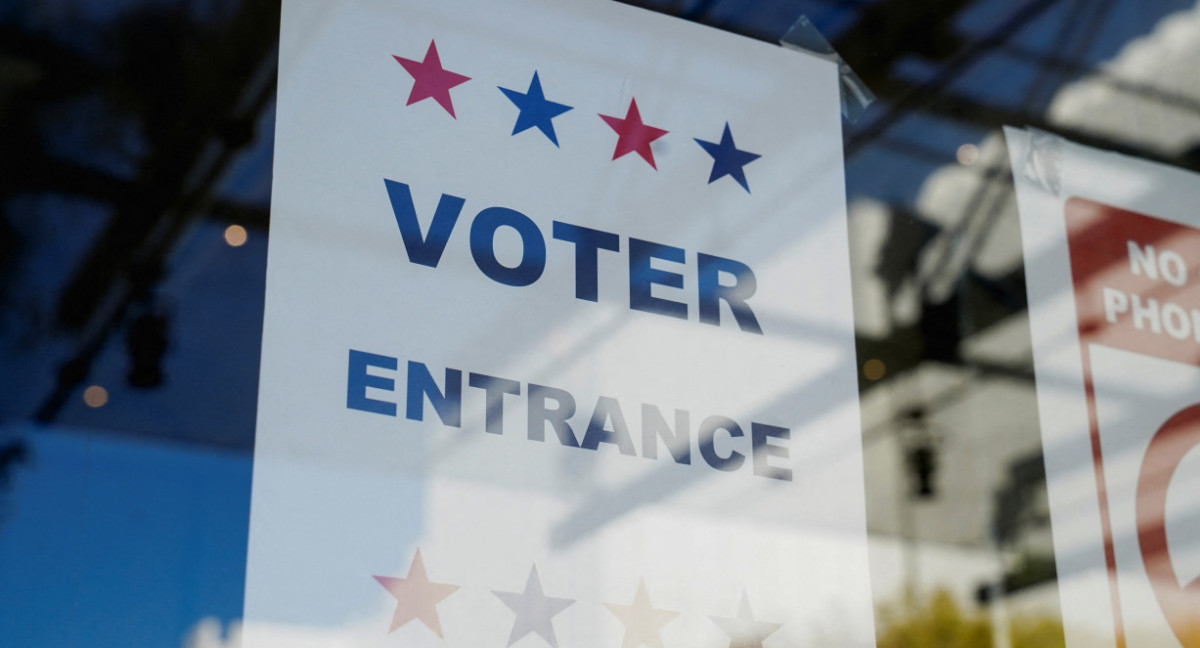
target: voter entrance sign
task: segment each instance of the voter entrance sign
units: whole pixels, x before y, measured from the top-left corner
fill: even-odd
[[[1069,646],[1200,647],[1200,532],[1195,523],[1200,470],[1200,263],[1200,177],[1181,171],[1068,144],[1045,135],[1008,131],[1025,245],[1030,314],[1059,580]]]
[[[475,0],[283,4],[271,234],[244,628],[246,646],[706,646],[873,645],[836,68],[824,60],[615,3]]]

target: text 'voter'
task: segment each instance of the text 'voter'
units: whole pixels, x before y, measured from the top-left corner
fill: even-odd
[[[535,222],[523,213],[509,208],[492,206],[478,211],[469,226],[469,249],[476,266],[488,278],[500,284],[518,287],[530,286],[541,278],[547,263],[547,238]],[[685,266],[690,254],[682,248],[625,236],[628,266],[629,309],[686,320],[690,319],[689,304],[653,294],[653,288],[683,290],[687,282],[684,273],[663,267]],[[696,252],[694,284],[697,295],[697,318],[700,323],[720,326],[723,301],[740,330],[761,335],[763,331],[749,303],[757,288],[756,276],[747,265],[735,260]],[[463,198],[447,194],[441,195],[427,231],[422,233],[409,185],[385,179],[386,188],[409,260],[413,263],[434,268],[438,266],[466,202]],[[615,233],[553,220],[551,238],[563,242],[562,249],[574,251],[575,298],[595,302],[599,300],[599,256],[606,253],[622,254],[622,237]],[[521,243],[520,262],[507,266],[497,257],[496,234],[502,228],[509,228],[517,234]]]

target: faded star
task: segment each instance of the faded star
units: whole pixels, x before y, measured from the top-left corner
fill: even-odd
[[[493,591],[496,596],[516,614],[508,645],[508,647],[526,635],[535,632],[540,636],[553,648],[559,648],[552,624],[552,617],[573,604],[575,600],[563,598],[548,597],[544,595],[535,563],[529,574],[524,592],[520,593]]]
[[[410,105],[431,97],[446,110],[452,117],[456,118],[450,95],[450,89],[468,81],[470,77],[445,70],[442,66],[435,42],[431,40],[424,59],[420,61],[393,56],[415,80],[406,105]]]
[[[763,641],[783,625],[756,621],[753,616],[746,593],[743,591],[737,618],[710,617],[731,639],[730,648],[763,648]]]
[[[419,548],[415,555],[405,578],[396,578],[380,576],[373,576],[397,601],[389,632],[391,633],[415,619],[419,620],[439,637],[443,635],[436,609],[436,605],[457,590],[459,586],[429,582]]]
[[[641,579],[632,605],[605,604],[608,609],[625,625],[625,633],[621,648],[633,648],[644,645],[653,648],[662,648],[661,628],[681,613],[674,611],[657,609],[652,606],[643,578]]]
[[[599,116],[619,135],[612,159],[615,160],[631,152],[635,152],[654,168],[657,169],[651,148],[651,143],[667,134],[669,131],[644,124],[634,97],[631,101],[625,117],[621,118],[600,114]]]

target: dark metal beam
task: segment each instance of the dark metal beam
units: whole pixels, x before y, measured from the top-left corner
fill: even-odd
[[[177,218],[182,203],[194,200],[185,182],[214,134],[220,131],[227,121],[246,117],[237,113],[236,104],[264,57],[271,53],[278,31],[278,3],[264,0],[245,2],[224,30],[206,35],[204,46],[186,54],[174,48],[160,36],[143,34],[149,44],[132,54],[146,56],[163,48],[180,58],[183,79],[163,80],[162,96],[155,94],[147,101],[146,127],[153,149],[131,196],[87,254],[61,294],[58,304],[58,322],[74,329],[84,326],[122,273],[127,272],[162,221]],[[131,61],[128,74],[136,79],[148,69],[162,69],[147,61]]]
[[[944,59],[962,47],[961,40],[953,33],[953,18],[974,0],[927,0],[919,3],[908,0],[885,0],[865,8],[854,23],[838,35],[832,45],[868,87],[888,78],[895,63],[905,56],[914,54],[936,60]]]
[[[888,75],[883,75],[868,82],[868,86],[881,98],[891,98],[887,111],[850,135],[845,148],[845,156],[848,160],[910,113],[930,104],[973,64],[1009,39],[1058,2],[1060,0],[1030,0],[1015,11],[992,31],[958,51],[949,62],[940,69],[935,77],[924,83],[910,87],[902,94],[892,94],[885,85],[889,82]]]
[[[21,193],[35,193],[50,192],[94,199],[118,206],[132,196],[135,186],[132,181],[114,176],[106,172],[72,162],[49,158],[39,154],[21,158],[20,164],[13,164],[0,175],[0,198]]]
[[[1076,61],[1060,57],[1053,53],[1036,51],[1015,45],[998,48],[997,55],[1011,57],[1013,60],[1041,67],[1049,67],[1057,69],[1070,78],[1086,78],[1090,81],[1101,84],[1116,90],[1154,100],[1164,105],[1195,113],[1200,114],[1200,101],[1186,95],[1156,87],[1151,84],[1122,78],[1101,67],[1086,66]]]
[[[159,149],[161,166],[151,166],[138,188],[142,192],[121,211],[93,249],[60,298],[60,319],[86,326],[77,349],[60,366],[57,385],[34,414],[40,422],[53,421],[76,387],[86,378],[95,359],[108,338],[121,325],[129,307],[157,282],[162,261],[191,222],[212,209],[214,188],[239,148],[249,142],[249,138],[230,139],[217,136],[230,121],[251,125],[274,96],[278,5],[272,0],[252,0],[243,5],[227,29],[209,41],[205,59],[191,63],[206,68],[197,74],[204,78],[202,94],[212,89],[216,96],[184,100],[188,107],[180,116],[168,111],[170,123],[157,124],[168,129],[180,128],[183,132],[166,137],[166,141],[181,144],[182,149]],[[195,118],[196,124],[176,123]]]
[[[1006,126],[1035,128],[1059,135],[1076,143],[1200,172],[1200,158],[1185,152],[1175,154],[1151,149],[1135,142],[1119,140],[1110,135],[1081,127],[1051,122],[1040,114],[996,104],[988,104],[962,94],[953,92],[943,92],[923,106],[922,110],[935,115],[973,125],[996,129]],[[883,89],[890,93],[902,93],[911,91],[916,86],[900,80],[890,80]],[[895,142],[890,142],[889,147],[895,147]]]

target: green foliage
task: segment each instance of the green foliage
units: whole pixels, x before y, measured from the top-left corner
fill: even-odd
[[[1017,617],[1010,625],[1011,640],[1013,648],[1065,648],[1065,639],[1061,621],[1049,617],[1033,618],[1023,618]]]
[[[900,607],[890,606],[881,610],[878,637],[878,648],[994,648],[992,626],[990,620],[984,615],[964,611],[947,591],[939,590],[910,610]],[[1010,623],[1011,648],[1065,648],[1061,623],[1055,619],[1040,617],[1014,617]]]

